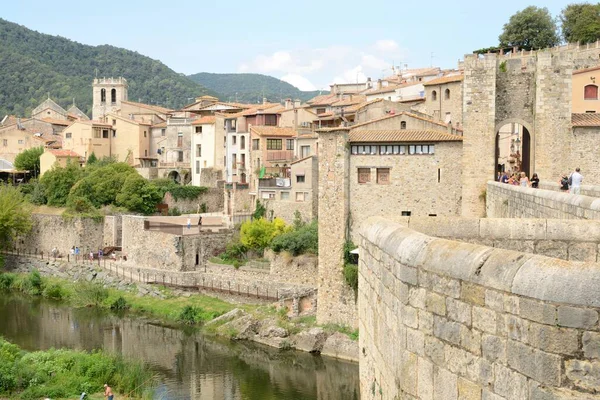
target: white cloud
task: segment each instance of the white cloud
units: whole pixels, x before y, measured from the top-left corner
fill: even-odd
[[[385,39],[383,40],[379,40],[375,42],[375,49],[378,51],[386,53],[395,52],[399,51],[400,47],[396,41],[389,39]]]
[[[296,74],[288,74],[280,78],[280,79],[291,84],[299,89],[303,91],[310,91],[317,90],[315,85],[306,78],[300,75]]]
[[[365,82],[367,78],[365,74],[361,65],[358,65],[353,68],[346,70],[340,75],[335,76],[332,83],[348,83]]]
[[[364,54],[361,58],[361,64],[367,69],[373,69],[378,70],[389,69],[392,64],[387,62],[383,59],[370,54]]]

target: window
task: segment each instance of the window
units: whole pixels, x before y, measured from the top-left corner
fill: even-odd
[[[18,140],[18,144],[22,144],[20,145],[24,144],[24,140],[20,139]]]
[[[113,126],[116,125],[116,119],[112,119],[112,124]]]
[[[324,108],[318,108],[316,111],[317,114],[321,114],[326,112],[326,109]]]
[[[111,91],[111,103],[113,103],[113,104],[117,102],[117,98],[116,89],[113,88]]]
[[[310,150],[311,150],[309,145],[307,146],[302,146],[300,147],[301,151],[301,158],[304,158],[309,156],[310,154]]]
[[[402,130],[406,129],[407,126],[406,121],[401,121],[400,128],[400,129],[404,129]]]
[[[411,211],[401,211],[401,216],[411,216]]]
[[[183,134],[182,132],[178,132],[177,143],[177,147],[182,147],[183,143]]]
[[[196,148],[196,157],[200,157],[202,156],[201,145],[197,145]]]
[[[282,139],[267,139],[267,150],[282,150]]]
[[[444,96],[445,100],[449,100],[450,98],[450,91],[447,87],[447,89],[445,89]]]
[[[72,137],[72,133],[69,132],[65,134],[65,138],[67,139],[71,139]]]
[[[106,89],[101,89],[100,94],[101,99],[100,99],[102,103],[105,103],[106,101]]]
[[[195,129],[195,133],[202,133],[202,126],[196,126]]]
[[[245,136],[241,136],[240,139],[240,149],[243,150],[245,149],[245,145],[246,139],[245,141]]]
[[[232,135],[232,145],[236,145],[237,141],[237,137],[234,135]]]
[[[184,155],[183,151],[179,151],[178,154],[178,162],[183,162],[183,153]]]
[[[262,199],[275,199],[275,192],[263,192],[261,196]]]
[[[200,162],[198,159],[196,162],[196,174],[199,174],[200,172]]]
[[[241,167],[243,167],[245,166],[246,157],[246,154],[244,153],[242,153],[241,156],[241,163],[240,161]]]
[[[411,155],[415,154],[416,148],[416,146],[414,145],[410,145],[409,148],[409,154]]]
[[[304,192],[297,192],[296,195],[296,201],[299,202],[304,202],[306,197],[306,193]]]
[[[296,182],[299,183],[304,183],[305,181],[305,176],[303,175],[297,175],[296,178]]]
[[[294,150],[294,139],[286,139],[286,150]]]
[[[144,154],[147,158],[148,152],[147,150],[144,150]]]
[[[289,200],[290,196],[290,192],[281,192],[280,199],[283,200]]]
[[[388,168],[377,168],[377,183],[380,184],[389,184],[390,182],[390,169]]]
[[[107,130],[102,130],[102,138],[107,139],[109,138],[109,131]]]
[[[252,139],[252,150],[259,150],[259,147],[260,139]]]
[[[94,129],[94,138],[98,139],[101,138],[101,134],[100,130],[96,129]]]
[[[143,134],[144,134],[144,138],[148,137],[147,136],[147,131],[144,131]]]
[[[594,85],[586,85],[584,88],[584,99],[587,100],[597,100],[598,98],[598,86]]]
[[[265,125],[268,126],[276,126],[277,124],[277,115],[271,114],[266,114],[265,116],[264,114],[265,120]]]
[[[370,182],[370,168],[358,168],[358,183],[366,183]]]
[[[116,136],[116,130],[113,130],[113,138],[117,137]]]
[[[166,129],[162,128],[164,129],[161,129],[161,136],[164,136],[162,137],[166,136]]]
[[[384,145],[380,146],[380,155],[385,155],[394,153],[393,152],[393,146],[391,145]]]
[[[434,91],[432,91],[431,95],[431,99],[432,101],[436,101],[437,99],[437,93],[434,89]]]
[[[236,125],[237,121],[238,120],[234,119],[230,121],[230,126],[232,130],[236,130]]]

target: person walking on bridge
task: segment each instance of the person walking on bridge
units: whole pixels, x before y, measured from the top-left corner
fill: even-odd
[[[571,193],[579,195],[580,194],[582,179],[583,181],[583,177],[580,173],[580,169],[581,168],[577,167],[574,172],[570,175],[569,180],[570,187],[571,189]]]

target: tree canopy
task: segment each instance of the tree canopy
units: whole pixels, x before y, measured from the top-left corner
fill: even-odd
[[[31,206],[27,203],[23,194],[18,188],[8,185],[0,184],[0,249],[6,249],[16,237],[29,231],[32,227],[31,214]]]
[[[38,176],[40,171],[40,156],[44,153],[44,149],[41,145],[40,147],[36,147],[25,150],[16,156],[14,164],[17,169],[22,170],[27,170],[31,172],[34,176]]]
[[[557,33],[557,27],[555,22],[547,8],[539,8],[534,6],[530,6],[511,16],[509,21],[504,25],[503,32],[499,37],[500,47],[509,47],[516,46],[522,49],[529,50],[533,50],[556,46],[560,43],[560,39]]]
[[[560,17],[562,31],[562,35],[565,41],[570,43],[574,43],[578,42],[582,44],[595,42],[600,39],[600,4],[578,3],[570,4],[562,10]]]

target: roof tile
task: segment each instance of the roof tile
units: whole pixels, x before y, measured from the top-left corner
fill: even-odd
[[[579,127],[600,127],[600,114],[596,113],[572,113],[572,126]]]
[[[292,128],[287,127],[265,126],[251,126],[250,131],[260,136],[272,136],[291,137],[295,137],[299,134]]]
[[[435,142],[458,141],[462,141],[464,137],[457,135],[453,135],[445,132],[430,130],[351,130],[349,134],[349,142],[374,143],[409,142]]]

